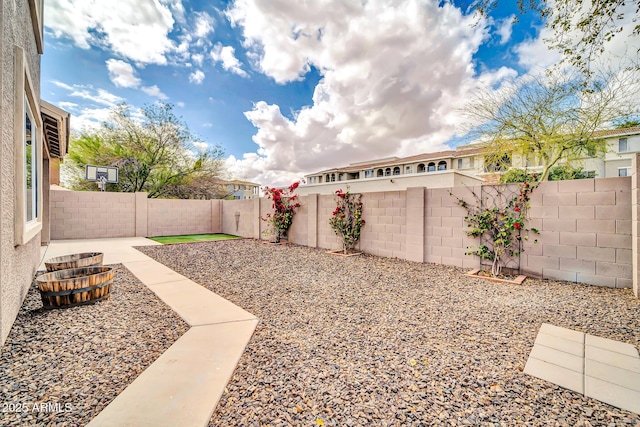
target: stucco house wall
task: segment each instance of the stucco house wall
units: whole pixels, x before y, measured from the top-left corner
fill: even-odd
[[[16,74],[23,70],[16,70],[18,48],[23,49],[34,95],[39,100],[40,92],[40,54],[34,29],[40,27],[33,24],[31,9],[36,7],[37,1],[1,1],[0,6],[0,87],[1,91],[0,114],[0,223],[0,346],[4,343],[23,301],[39,262],[40,250],[40,233],[31,238],[26,244],[16,245],[14,240],[15,226],[15,213],[17,194],[15,189],[16,181],[15,159],[16,155],[15,127],[23,125],[15,123],[15,109],[19,107],[16,103]]]

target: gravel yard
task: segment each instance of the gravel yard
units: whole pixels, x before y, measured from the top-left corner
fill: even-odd
[[[267,245],[251,240],[140,247],[141,251],[260,317],[260,322],[209,424],[217,426],[300,425],[425,425],[640,425],[640,416],[585,397],[522,373],[540,325],[544,322],[640,346],[640,303],[628,289],[614,289],[529,279],[522,285],[499,284],[463,276],[463,269],[368,256],[343,258],[329,255],[320,250],[290,245]],[[87,389],[85,399],[96,399],[97,393]],[[29,381],[21,380],[22,387],[29,388]],[[87,350],[94,358],[96,351]]]
[[[174,342],[188,330],[188,325],[122,266],[118,264],[110,298],[92,305],[43,311],[39,292],[33,286],[29,291],[5,344],[0,350],[0,388],[2,395],[0,426],[83,426],[93,418],[148,366]]]

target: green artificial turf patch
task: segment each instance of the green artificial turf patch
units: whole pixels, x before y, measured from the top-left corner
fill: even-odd
[[[239,239],[240,237],[232,235],[224,234],[193,234],[189,235],[169,236],[150,237],[150,239],[163,244],[185,243],[192,242],[214,241],[221,240]]]

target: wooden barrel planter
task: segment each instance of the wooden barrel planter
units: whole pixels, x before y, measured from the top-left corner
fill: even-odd
[[[66,269],[89,267],[98,266],[102,265],[103,259],[103,253],[95,252],[91,252],[87,253],[83,253],[68,255],[52,258],[44,262],[48,272],[56,271]]]
[[[110,293],[110,289],[115,273],[112,267],[99,266],[101,267],[88,267],[68,269],[41,274],[35,280],[40,292],[44,308],[46,309],[68,307],[86,304],[91,304],[109,297]]]

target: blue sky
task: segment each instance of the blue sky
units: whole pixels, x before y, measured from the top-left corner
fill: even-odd
[[[543,45],[543,24],[536,15],[525,15],[512,25],[517,10],[511,1],[501,1],[490,19],[478,19],[452,4],[429,0],[376,1],[278,0],[195,1],[183,0],[120,0],[114,4],[98,0],[46,0],[45,5],[45,53],[42,59],[42,98],[71,112],[74,130],[90,127],[108,118],[109,109],[121,101],[136,107],[159,101],[170,103],[203,143],[221,145],[226,152],[229,178],[252,180],[263,185],[284,185],[310,172],[358,161],[444,150],[464,141],[464,119],[460,111],[469,94],[483,85],[496,86],[536,69],[544,69],[559,58]]]

